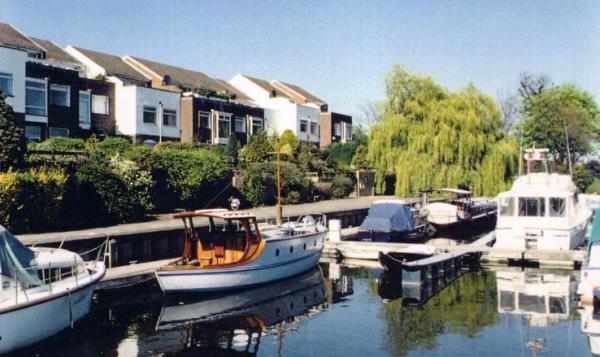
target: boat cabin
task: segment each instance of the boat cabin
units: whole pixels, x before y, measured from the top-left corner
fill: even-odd
[[[260,253],[264,247],[264,240],[262,240],[255,215],[246,212],[230,211],[223,209],[212,209],[210,210],[200,210],[175,214],[174,218],[182,219],[184,226],[184,246],[181,259],[170,267],[189,269],[195,267],[201,269],[220,268],[245,263],[254,260]],[[203,217],[208,219],[208,227],[194,227],[194,217]]]

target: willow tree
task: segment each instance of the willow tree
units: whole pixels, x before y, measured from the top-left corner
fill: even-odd
[[[475,195],[493,195],[509,186],[513,174],[516,170],[518,150],[515,139],[501,132],[501,111],[492,98],[484,94],[471,84],[459,92],[451,92],[434,82],[430,77],[411,74],[399,66],[394,66],[386,79],[387,98],[382,120],[371,128],[369,139],[369,158],[377,172],[378,188],[385,182],[385,176],[395,176],[395,194],[401,196],[415,195],[421,190],[434,187],[459,187],[471,189]]]

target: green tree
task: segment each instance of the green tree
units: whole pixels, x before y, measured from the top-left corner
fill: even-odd
[[[24,135],[23,129],[17,122],[15,114],[11,106],[6,103],[4,94],[0,92],[0,171],[4,171],[11,167],[15,167],[22,164],[26,150],[26,141]]]
[[[297,153],[300,147],[300,141],[292,130],[286,129],[281,135],[279,139],[279,145],[282,147],[288,144],[293,154]]]
[[[558,164],[566,168],[567,164],[567,153],[566,130],[568,134],[570,150],[573,161],[589,152],[591,142],[596,136],[597,129],[600,125],[600,120],[598,108],[593,98],[587,92],[583,91],[572,85],[563,85],[551,87],[532,97],[525,99],[523,103],[523,119],[518,128],[518,133],[522,137],[524,146],[548,147]]]
[[[432,187],[468,187],[477,195],[493,195],[508,187],[516,168],[518,151],[515,139],[501,132],[500,110],[492,98],[484,94],[472,85],[458,92],[452,93],[437,84],[429,77],[411,74],[399,66],[394,66],[386,80],[387,103],[381,122],[371,127],[368,149],[368,157],[377,173],[376,178],[379,190],[385,189],[383,183],[386,176],[395,175],[395,194],[402,196],[417,194],[420,190]]]
[[[364,145],[359,145],[356,150],[353,157],[352,158],[352,166],[356,169],[368,169],[371,165],[371,164],[368,159],[368,150],[366,146]]]
[[[274,150],[274,144],[272,140],[266,135],[265,131],[261,129],[259,132],[251,137],[249,142],[241,151],[241,156],[246,163],[260,162],[264,162],[269,160]]]

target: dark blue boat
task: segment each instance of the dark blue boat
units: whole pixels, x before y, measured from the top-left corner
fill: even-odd
[[[414,240],[423,238],[426,232],[427,222],[425,218],[420,216],[418,209],[408,204],[401,200],[381,200],[373,203],[369,209],[368,216],[363,222],[359,230],[358,236],[360,240],[378,242],[388,242]]]

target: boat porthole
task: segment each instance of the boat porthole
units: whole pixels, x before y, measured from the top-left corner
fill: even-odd
[[[280,252],[278,248],[277,248],[275,252],[275,255],[278,256],[279,256]]]
[[[303,299],[304,303],[306,304],[308,300],[306,296],[304,296]]]
[[[305,251],[306,249],[306,243],[304,243],[303,248]]]
[[[293,246],[290,246],[290,250],[289,250],[291,255],[292,253],[293,255],[293,249],[294,251]]]
[[[316,247],[316,239],[313,243],[313,246]]]

